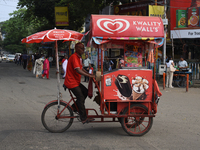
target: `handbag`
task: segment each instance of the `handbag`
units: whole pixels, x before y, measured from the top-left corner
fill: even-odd
[[[174,67],[172,66],[174,65],[170,65],[170,72],[175,72],[176,68]]]

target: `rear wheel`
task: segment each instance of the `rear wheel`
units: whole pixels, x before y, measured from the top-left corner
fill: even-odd
[[[130,135],[137,136],[141,136],[145,134],[151,129],[153,122],[153,118],[151,117],[123,117],[125,118],[121,118],[121,121],[122,127],[126,133],[128,133]],[[130,114],[139,114],[143,115],[148,114],[148,110],[146,106],[139,104],[132,104],[130,108]],[[124,110],[123,114],[126,115],[128,114],[128,107]]]
[[[43,125],[49,132],[58,133],[66,131],[72,124],[74,118],[61,118],[57,117],[58,107],[58,102],[53,102],[49,104],[44,108],[44,109],[41,116],[41,120]],[[66,105],[65,103],[61,102],[60,103],[60,108],[59,110],[63,113],[59,116],[61,117],[65,116],[66,117],[74,117],[72,109],[68,106],[66,108],[65,107]],[[61,111],[64,109],[64,108],[66,109],[63,112]]]

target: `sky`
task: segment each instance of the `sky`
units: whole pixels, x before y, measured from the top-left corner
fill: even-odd
[[[9,17],[9,13],[11,13],[16,10],[17,10],[16,6],[17,7],[18,0],[0,0],[0,22],[4,21],[9,20],[10,16]]]

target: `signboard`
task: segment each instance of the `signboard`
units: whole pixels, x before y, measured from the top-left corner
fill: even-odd
[[[153,5],[149,5],[149,16],[154,17],[162,17],[160,18],[164,19],[164,13],[165,15],[164,10],[164,6]]]
[[[186,38],[200,38],[200,29],[189,29],[187,30],[171,30],[171,38],[175,39]]]
[[[55,7],[55,22],[56,26],[69,26],[69,18],[68,11],[68,7]]]
[[[164,37],[163,20],[159,17],[137,16],[132,16],[114,15],[92,15],[91,18],[92,27],[91,32],[93,37],[107,37],[112,38],[129,37],[127,38],[134,37],[159,37]]]

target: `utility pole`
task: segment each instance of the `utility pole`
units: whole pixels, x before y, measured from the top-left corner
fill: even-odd
[[[174,48],[173,37],[173,33],[172,36],[172,57],[174,61]]]
[[[167,25],[164,25],[164,38],[163,51],[163,64],[167,63],[166,62],[166,33]],[[166,0],[165,0],[164,5],[164,13],[165,19],[164,17],[165,21],[167,19],[166,16],[167,5]]]

